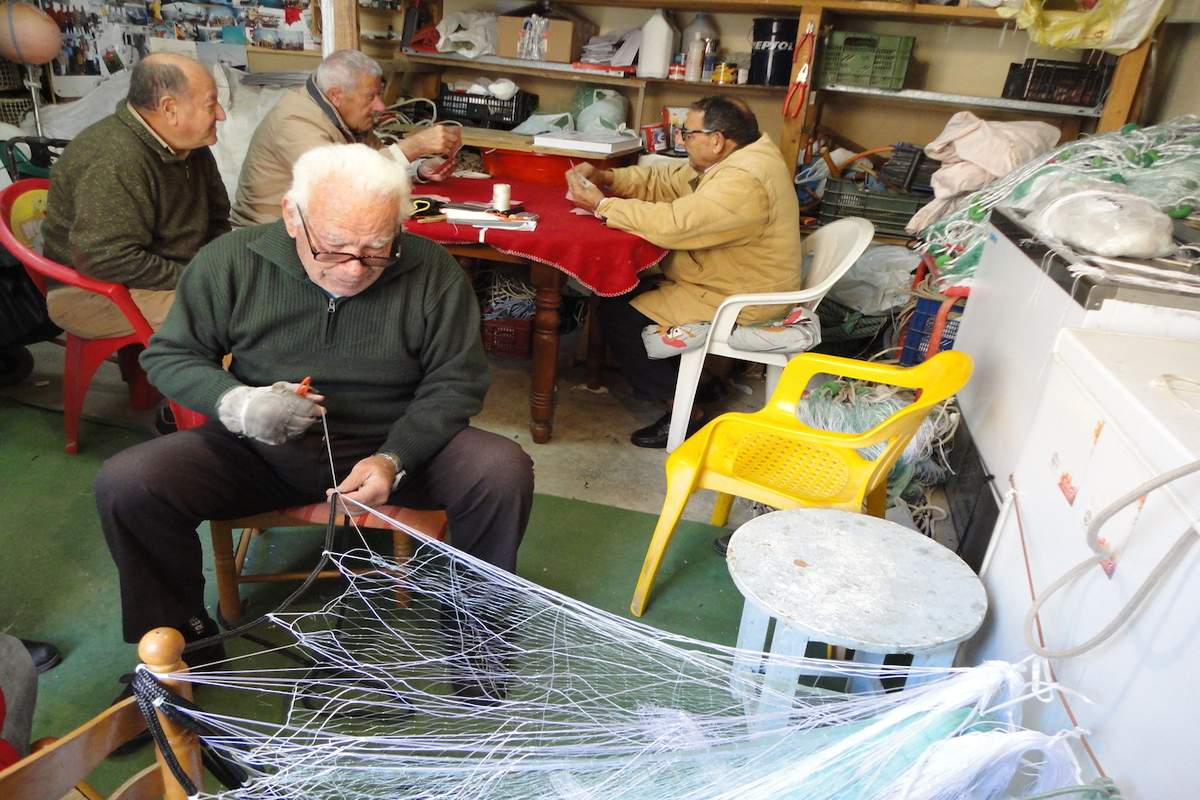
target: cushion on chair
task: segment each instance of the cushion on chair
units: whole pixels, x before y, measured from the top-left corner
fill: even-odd
[[[702,346],[705,342],[712,324],[711,322],[696,322],[676,326],[656,325],[647,325],[642,332],[642,339],[649,359],[664,359],[678,356],[684,352]]]
[[[751,352],[762,352],[791,354],[807,351],[821,342],[821,329],[819,319],[805,308],[797,307],[784,317],[759,323],[737,326],[729,336],[728,343],[731,348]]]

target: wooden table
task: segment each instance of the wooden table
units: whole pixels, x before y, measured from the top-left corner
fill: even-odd
[[[540,215],[537,230],[530,232],[493,228],[487,229],[444,223],[419,223],[412,219],[405,224],[409,231],[437,241],[458,257],[487,259],[527,265],[536,291],[533,324],[530,405],[532,439],[539,444],[548,442],[552,435],[559,343],[559,331],[562,290],[570,276],[599,296],[618,296],[636,287],[639,273],[662,260],[667,251],[633,235],[607,228],[597,218],[570,213],[575,206],[565,199],[565,188],[518,182],[458,178],[443,183],[415,186],[413,196],[436,195],[456,201],[490,202],[494,183],[510,183],[513,204],[521,203],[527,211]]]

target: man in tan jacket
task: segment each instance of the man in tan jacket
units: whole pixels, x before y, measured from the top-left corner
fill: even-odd
[[[599,309],[602,330],[636,396],[667,403],[668,411],[658,421],[631,434],[632,444],[644,447],[665,448],[679,363],[677,358],[649,359],[640,333],[648,325],[673,326],[712,320],[719,305],[730,294],[794,291],[801,287],[799,211],[792,170],[768,136],[760,133],[754,113],[742,102],[712,95],[693,104],[679,133],[689,156],[687,163],[599,171],[585,163],[566,174],[575,204],[592,212],[607,225],[638,235],[671,251],[654,282],[645,282],[627,296],[602,300]],[[777,305],[746,308],[739,320],[743,324],[776,318],[787,310]],[[706,422],[702,409],[696,407],[689,434]],[[698,401],[707,391],[703,384],[697,395]]]
[[[281,219],[281,201],[292,182],[292,168],[299,156],[321,145],[362,143],[380,151],[409,168],[410,176],[418,181],[441,181],[454,171],[453,156],[462,145],[458,127],[433,126],[390,146],[373,133],[378,115],[386,109],[381,99],[382,70],[376,61],[356,50],[339,50],[324,59],[304,86],[292,89],[280,99],[255,130],[241,168],[231,220],[237,228]],[[443,155],[451,158],[420,159]]]

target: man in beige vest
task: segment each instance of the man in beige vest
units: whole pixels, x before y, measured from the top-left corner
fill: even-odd
[[[299,156],[321,145],[361,143],[380,151],[408,168],[411,177],[418,182],[442,180],[454,171],[453,156],[462,145],[458,127],[433,126],[390,146],[373,133],[378,115],[386,109],[381,99],[382,70],[376,61],[356,50],[339,50],[324,59],[304,86],[292,89],[280,99],[255,130],[241,168],[232,216],[233,225],[240,227],[270,222],[281,218],[281,201],[292,182],[292,168]],[[428,156],[447,156],[424,159]]]

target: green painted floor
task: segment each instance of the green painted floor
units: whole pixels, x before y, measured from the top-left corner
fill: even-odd
[[[101,534],[91,495],[91,481],[104,458],[145,438],[145,429],[85,420],[82,436],[85,445],[77,457],[62,453],[62,412],[32,407],[0,395],[0,486],[4,487],[0,525],[0,629],[18,637],[48,640],[63,650],[64,663],[41,676],[33,737],[63,734],[103,710],[121,689],[116,679],[136,663],[135,647],[121,642],[116,574]],[[517,571],[529,580],[616,614],[631,618],[628,605],[656,518],[652,514],[538,494]],[[721,531],[699,522],[682,522],[668,551],[643,622],[675,633],[724,644],[734,644],[742,599],[730,580],[723,561],[712,552],[711,541]],[[117,779],[153,757],[148,747],[135,755],[107,762],[97,774],[98,789],[115,788]],[[247,591],[254,614],[268,610],[268,603],[283,593],[274,587]],[[320,541],[278,544],[274,545],[316,555]],[[231,646],[232,653],[248,653],[254,645],[238,642]],[[210,608],[215,606],[215,587],[210,584]]]

